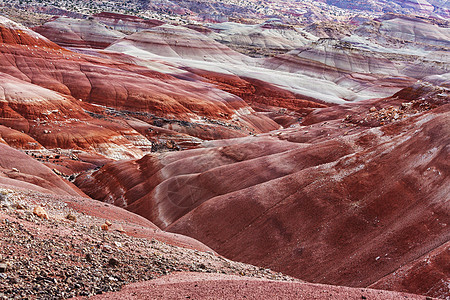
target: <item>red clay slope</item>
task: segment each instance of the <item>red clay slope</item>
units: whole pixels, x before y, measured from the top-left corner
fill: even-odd
[[[450,267],[450,242],[448,242],[434,250],[391,273],[369,286],[372,288],[402,291],[413,290],[419,294],[427,294],[439,296],[443,298],[448,298],[449,294],[448,286],[445,285],[445,281],[448,280],[448,275]]]
[[[110,45],[111,43],[124,36],[125,34],[109,29],[104,25],[90,19],[73,19],[65,17],[60,17],[50,21],[40,26],[33,28],[33,30],[41,34],[61,46],[66,47],[77,47],[96,48],[103,49]]]
[[[1,143],[0,144],[0,183],[42,192],[51,193],[62,195],[84,196],[86,195],[71,183],[62,179],[50,169],[27,155]]]
[[[87,163],[103,164],[106,159],[139,158],[152,150],[196,147],[204,139],[215,139],[239,137],[254,133],[266,132],[280,127],[268,117],[256,113],[240,98],[215,88],[200,78],[185,80],[127,62],[75,53],[62,48],[40,35],[20,25],[2,17],[0,21],[0,119],[2,142],[27,150],[52,151],[61,147],[67,156],[73,156],[73,151],[81,151],[90,159],[84,159]],[[79,165],[71,171],[61,168],[66,173],[79,170]],[[168,68],[163,63],[156,63],[163,68]]]
[[[237,259],[269,266],[306,280],[310,281],[352,286],[367,286],[404,265],[433,250],[449,240],[450,234],[447,226],[449,219],[449,183],[448,146],[450,108],[448,104],[441,111],[420,117],[412,124],[408,122],[386,126],[382,131],[350,136],[350,143],[367,149],[343,157],[330,165],[325,164],[303,170],[281,178],[209,200],[167,228],[172,231],[186,233],[206,243],[223,255]],[[445,273],[431,282],[411,282],[402,289],[412,292],[422,292],[426,289],[430,296],[444,296],[449,294]],[[260,170],[255,168],[254,174]]]
[[[219,274],[191,273],[176,273],[150,281],[131,284],[124,287],[122,291],[95,296],[89,299],[121,299],[125,300],[138,299],[255,299],[367,299],[424,299],[421,296],[403,293],[368,289],[353,288],[296,282],[275,281]]]
[[[269,267],[308,281],[359,287],[367,287],[389,274],[438,248],[449,240],[449,172],[448,157],[450,104],[441,87],[425,84],[426,88],[416,87],[405,92],[405,96],[424,99],[409,101],[397,97],[338,106],[319,110],[304,121],[307,125],[256,137],[205,143],[208,148],[161,155],[147,156],[140,160],[110,164],[90,176],[80,176],[76,183],[92,197],[122,205],[146,217],[167,230],[191,236],[203,242],[221,254],[233,259]],[[408,282],[402,290],[421,293],[428,287],[426,295],[442,297],[450,294],[444,278],[437,276],[433,282],[426,282],[418,289],[419,282]]]
[[[62,148],[70,152],[81,150],[110,157],[134,158],[142,156],[142,151],[132,143],[139,139],[139,134],[123,122],[109,122],[92,117],[83,111],[79,101],[72,98],[39,86],[35,85],[0,72],[0,125],[0,134],[4,142],[10,145],[21,149],[45,151],[45,149]],[[83,107],[89,108],[88,104]]]

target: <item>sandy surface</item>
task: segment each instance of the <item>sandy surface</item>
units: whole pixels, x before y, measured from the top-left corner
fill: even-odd
[[[288,282],[257,279],[228,275],[218,274],[208,274],[186,272],[182,273],[176,273],[150,281],[142,282],[129,285],[125,287],[119,292],[105,294],[96,296],[90,299],[121,299],[125,300],[132,299],[373,299],[424,299],[426,297],[403,293],[369,289],[353,288],[316,284],[296,282]]]

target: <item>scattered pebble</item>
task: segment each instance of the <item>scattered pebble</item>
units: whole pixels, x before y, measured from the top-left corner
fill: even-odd
[[[5,273],[8,269],[8,265],[4,263],[0,263],[0,273]]]
[[[66,215],[66,219],[70,220],[71,221],[76,222],[77,220],[75,215],[69,213],[69,214]]]
[[[115,230],[122,233],[125,233],[125,231],[122,226],[123,225],[119,225]]]
[[[114,230],[102,231],[96,225],[102,220],[91,215],[77,214],[77,222],[66,222],[64,217],[75,214],[66,202],[75,201],[79,198],[40,194],[32,191],[26,192],[8,191],[9,199],[15,203],[24,203],[29,207],[34,207],[34,211],[24,210],[19,211],[10,207],[0,207],[0,215],[7,217],[0,220],[0,280],[0,294],[6,299],[64,299],[79,296],[91,296],[107,292],[120,290],[122,286],[133,282],[149,280],[175,272],[185,271],[211,273],[220,273],[278,280],[296,280],[291,277],[262,268],[226,259],[209,252],[205,252],[173,246],[154,239],[149,239],[132,237]],[[45,207],[53,217],[44,223],[34,212],[39,207]]]
[[[112,267],[118,266],[119,265],[119,261],[114,258],[110,258],[108,262],[108,265]]]
[[[17,203],[13,205],[13,208],[20,210],[23,210],[27,208],[26,206],[20,203]]]

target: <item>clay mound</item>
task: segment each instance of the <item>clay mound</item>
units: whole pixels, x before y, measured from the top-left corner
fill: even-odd
[[[420,256],[432,251],[450,237],[444,225],[448,219],[448,199],[441,197],[448,194],[448,165],[446,161],[449,154],[444,145],[448,144],[448,132],[442,131],[448,120],[448,104],[445,110],[430,116],[431,121],[425,121],[428,116],[417,120],[425,124],[418,127],[412,126],[411,130],[420,130],[410,139],[407,133],[405,142],[399,132],[405,128],[401,124],[388,126],[382,131],[394,141],[376,146],[377,134],[369,131],[365,134],[354,133],[353,144],[368,147],[364,151],[343,157],[331,165],[319,165],[287,176],[219,197],[212,198],[171,225],[168,230],[187,233],[209,245],[218,252],[233,258],[269,266],[309,281],[355,286],[366,286]],[[445,296],[445,286],[440,279],[431,284],[433,292],[427,295]],[[412,279],[404,289],[416,293],[417,283]],[[400,154],[408,153],[400,164],[397,158]],[[396,165],[395,171],[388,166]],[[427,229],[423,230],[423,224],[427,224]],[[432,142],[425,147],[425,141]]]
[[[324,103],[321,103],[315,99],[296,94],[268,82],[251,78],[209,71],[194,69],[188,69],[193,73],[198,75],[206,79],[210,83],[225,91],[240,97],[253,108],[257,111],[265,113],[269,117],[284,127],[287,127],[292,124],[296,123],[299,118],[312,111],[316,108],[322,108],[328,105]]]
[[[221,113],[233,114],[237,110],[247,106],[241,99],[222,92],[200,82],[190,82],[134,65],[120,63],[107,59],[99,59],[67,51],[52,51],[48,49],[41,49],[36,45],[35,49],[24,47],[2,47],[0,71],[14,76],[18,78],[76,98],[121,109],[127,109],[137,111],[143,110],[161,114],[166,117],[171,116],[183,117],[200,115],[217,117]],[[20,59],[21,63],[16,65],[11,62],[13,58]],[[171,87],[177,86],[176,91]],[[55,72],[59,76],[54,76]]]
[[[137,158],[143,155],[142,151],[132,144],[139,139],[140,134],[119,123],[115,124],[96,119],[85,113],[83,109],[75,99],[21,80],[0,72],[1,81],[0,86],[0,105],[2,109],[0,115],[0,121],[3,126],[1,130],[4,142],[17,148],[42,151],[46,148],[59,148],[70,149],[70,151],[81,150],[117,158]],[[142,136],[140,144],[145,145]]]
[[[276,281],[248,278],[230,275],[216,274],[192,273],[177,273],[149,281],[132,284],[124,287],[121,291],[113,293],[109,293],[92,297],[92,299],[153,299],[254,299],[376,299],[422,299],[422,296],[403,293],[368,289],[352,288],[296,282]]]
[[[268,21],[261,24],[251,25],[229,22],[209,25],[211,32],[207,34],[211,38],[234,49],[239,52],[253,56],[264,55],[272,55],[286,52],[302,46],[318,39],[317,38],[299,28]]]
[[[238,148],[230,147],[211,149],[199,149],[189,153],[182,152],[169,155],[161,161],[151,156],[147,156],[136,162],[118,162],[107,165],[98,172],[91,175],[82,175],[77,178],[77,185],[88,191],[93,198],[102,199],[108,202],[112,200],[115,205],[123,206],[146,217],[152,216],[157,225],[165,227],[206,200],[218,194],[226,193],[238,188],[232,175],[223,181],[222,175],[237,172],[230,163],[243,161],[240,165],[241,172],[244,174],[250,170],[254,159],[259,158],[269,164],[269,159],[263,156],[273,154],[275,157],[278,152],[286,152],[297,145],[290,143],[281,144],[271,139],[266,139],[259,144],[253,145],[254,139],[250,138],[241,140]],[[248,178],[240,182],[239,186],[251,185],[269,178],[277,178],[288,170],[280,170],[276,172],[266,172],[258,177]],[[216,188],[203,187],[201,182],[205,183],[206,178],[217,178],[217,182],[207,184]],[[200,177],[198,172],[208,172]],[[109,183],[104,182],[105,178],[110,178]],[[302,151],[301,146],[294,154]],[[286,157],[295,155],[287,152]],[[162,195],[162,199],[155,195]]]
[[[72,117],[79,117],[85,114],[80,107],[73,103],[71,97],[65,97],[59,93],[30,83],[4,73],[0,73],[1,84],[0,87],[0,102],[2,105],[2,117],[5,118],[9,115],[13,114],[10,110],[21,110],[25,118],[32,119],[46,114],[50,116],[54,110],[56,115],[60,109],[62,113],[68,113],[70,109]]]
[[[205,245],[188,237],[162,231],[149,221],[141,217],[120,208],[87,198],[40,193],[29,189],[25,190],[0,184],[0,242],[5,246],[0,249],[2,257],[2,273],[7,279],[0,281],[0,289],[5,298],[14,298],[18,296],[16,284],[21,286],[20,297],[33,297],[37,294],[43,298],[70,298],[82,295],[89,296],[119,290],[125,285],[135,282],[153,279],[176,272],[197,272],[220,273],[234,275],[244,274],[249,277],[288,281],[294,281],[294,279],[267,269],[232,261],[218,255]],[[52,284],[34,285],[34,281],[52,280]],[[14,285],[9,282],[11,277],[16,278]]]
[[[282,55],[265,59],[262,65],[267,68],[292,74],[301,75],[333,82],[342,87],[347,87],[354,94],[339,92],[339,97],[349,100],[357,100],[383,97],[387,97],[407,86],[411,85],[416,79],[421,79],[427,76],[447,73],[450,60],[448,49],[449,31],[444,25],[440,26],[424,19],[397,15],[387,15],[382,18],[366,22],[355,30],[353,29],[337,39],[325,38],[310,43]],[[329,25],[339,31],[341,24]]]
[[[200,33],[186,28],[169,25],[164,25],[128,36],[112,44],[107,50],[123,53],[135,57],[142,65],[147,61],[164,60],[175,65],[180,65],[191,70],[221,74],[225,77],[236,76],[244,80],[249,79],[295,94],[297,98],[323,103],[341,103],[389,96],[416,81],[415,79],[430,75],[448,72],[446,65],[441,63],[446,61],[446,55],[432,57],[416,51],[396,54],[387,48],[372,43],[358,36],[351,36],[342,41],[322,39],[273,58],[257,59],[244,56]],[[230,41],[229,46],[235,48],[240,46]],[[411,64],[419,55],[420,59]],[[243,89],[241,93],[247,93]]]
[[[246,57],[215,41],[210,37],[216,33],[211,33],[209,37],[188,28],[167,25],[163,25],[147,31],[128,36],[112,44],[107,50],[123,53],[135,57],[139,64],[145,65],[145,61],[164,60],[174,65],[183,66],[191,70],[201,70],[201,72],[223,74],[223,78],[236,76],[244,80],[250,79],[295,94],[298,99],[307,100],[323,103],[343,103],[347,101],[356,101],[389,96],[408,86],[426,76],[445,73],[449,71],[446,63],[449,58],[445,52],[430,52],[414,48],[399,49],[394,45],[395,51],[392,51],[390,44],[376,44],[377,37],[384,35],[376,31],[374,39],[365,39],[369,34],[351,35],[340,41],[332,39],[322,39],[315,41],[311,36],[312,43],[273,58],[257,59]],[[226,45],[235,48],[240,46],[231,41]],[[225,82],[219,80],[218,86],[223,87]],[[247,90],[243,89],[239,93],[246,94]],[[219,29],[227,25],[216,25]]]
[[[428,82],[435,86],[440,86],[446,88],[450,88],[450,73],[445,73],[445,74],[429,76],[425,78],[424,77],[424,81]]]
[[[128,53],[133,52],[138,53],[144,51],[155,58],[162,56],[167,57],[172,57],[205,61],[213,61],[225,63],[234,63],[247,60],[246,56],[242,55],[194,30],[184,27],[169,25],[163,25],[148,30],[127,36],[111,45],[107,50]]]
[[[43,146],[38,143],[35,139],[24,133],[2,125],[0,125],[0,142],[8,145],[14,148],[19,149],[31,149],[35,150],[39,149],[43,149]]]
[[[329,74],[332,70],[350,73],[388,74],[392,76],[400,75],[393,62],[376,53],[369,53],[353,47],[352,44],[332,39],[322,39],[312,44],[302,47],[289,53],[289,55],[296,56],[301,59],[318,63],[329,68]],[[325,73],[319,74],[323,76],[329,75]]]
[[[85,194],[68,181],[62,179],[50,169],[27,155],[10,147],[0,143],[0,183],[32,190],[43,191],[60,195],[85,196]]]
[[[400,73],[395,63],[383,55],[354,48],[351,44],[331,39],[323,39],[315,43],[266,60],[264,65],[269,68],[290,73],[306,75],[313,78],[322,79],[326,79],[339,85],[348,87],[354,94],[340,96],[348,100],[357,100],[381,97],[387,97],[417,81]]]
[[[86,100],[98,104],[135,111],[148,111],[165,116],[175,116],[180,118],[197,115],[194,111],[198,112],[202,115],[217,117],[221,113],[233,114],[235,110],[246,106],[245,102],[238,98],[222,92],[208,85],[180,80],[168,75],[159,74],[142,67],[125,64],[119,64],[110,60],[101,60],[67,51],[49,51],[37,48],[30,52],[28,48],[11,49],[2,46],[0,71],[16,77],[79,99]],[[15,57],[24,62],[15,66],[10,59]],[[178,86],[174,91],[173,86]],[[55,72],[59,76],[54,76]]]
[[[265,59],[263,66],[267,68],[292,74],[303,75],[320,80],[324,80],[335,83],[340,87],[345,87],[353,93],[334,92],[340,97],[349,100],[358,100],[387,97],[412,84],[418,79],[437,74],[443,74],[449,72],[448,65],[450,58],[444,51],[429,52],[413,47],[404,49],[405,40],[387,43],[376,43],[377,39],[385,41],[387,36],[391,37],[391,33],[382,36],[379,32],[369,34],[359,32],[360,36],[356,34],[341,40],[329,39],[322,39],[282,55]]]
[[[247,104],[239,98],[223,92],[196,79],[183,80],[152,70],[127,63],[122,63],[120,57],[114,56],[119,61],[114,61],[110,59],[96,59],[92,57],[66,52],[43,52],[38,48],[33,53],[22,53],[22,49],[14,50],[14,55],[4,52],[5,58],[19,56],[25,61],[23,65],[10,65],[6,59],[4,65],[0,67],[3,71],[19,78],[74,97],[80,99],[107,106],[113,106],[118,109],[133,111],[143,111],[167,118],[182,119],[198,118],[200,116],[225,120],[234,115],[238,117],[252,113]],[[251,118],[243,121],[243,126],[259,132],[258,128],[262,123],[267,122],[265,131],[278,127],[267,118],[255,116],[255,121],[259,124],[252,124]],[[166,71],[167,65],[155,62],[156,68]],[[39,63],[39,68],[35,70],[27,66]],[[56,66],[58,77],[54,77],[52,68]],[[235,133],[231,136],[239,136],[243,133]],[[176,73],[187,72],[174,69]],[[41,56],[46,56],[46,61],[41,60]],[[178,89],[172,89],[175,85]]]
[[[114,224],[108,230],[115,231],[121,231],[127,235],[139,238],[154,239],[174,246],[197,250],[200,251],[208,251],[211,253],[215,253],[212,249],[200,242],[190,237],[174,233],[163,231],[150,221],[140,216],[116,206],[107,204],[88,198],[72,198],[65,201],[69,207],[78,213],[87,215],[96,219],[104,220],[108,220]]]
[[[441,46],[446,48],[450,47],[450,28],[444,28],[437,25],[433,24],[425,19],[421,19],[402,16],[394,16],[388,15],[381,19],[381,26],[378,31],[383,35],[407,41],[415,44],[419,44]]]
[[[10,44],[27,45],[39,47],[44,47],[56,49],[60,48],[59,46],[29,29],[24,26],[10,20],[0,15],[0,43],[5,44]]]
[[[36,34],[19,32],[19,27],[6,21],[2,23],[2,42],[0,49],[0,147],[1,183],[32,190],[77,195],[82,193],[63,179],[61,172],[73,172],[104,164],[112,159],[141,158],[109,163],[99,170],[78,177],[76,184],[91,196],[141,214],[150,223],[144,232],[156,230],[155,226],[195,238],[228,257],[276,269],[309,281],[357,287],[377,286],[442,297],[448,295],[445,269],[450,233],[447,227],[450,186],[448,156],[450,109],[448,93],[448,74],[430,76],[388,98],[328,107],[316,103],[329,93],[336,102],[359,99],[356,95],[363,90],[366,97],[399,90],[414,80],[397,71],[397,64],[380,54],[366,64],[366,56],[344,43],[322,41],[313,47],[285,55],[290,64],[275,65],[280,58],[273,59],[271,67],[251,67],[246,58],[194,31],[166,25],[122,39],[109,47],[147,58],[173,57],[172,62],[140,61],[140,66],[129,57],[103,50],[95,57],[62,49]],[[134,214],[123,216],[119,210],[80,200],[72,205],[102,218],[134,219]],[[166,149],[179,149],[174,140],[201,144],[201,149],[142,156],[154,149],[154,137],[162,137]],[[6,144],[30,151],[53,150],[58,156],[36,157],[55,169],[51,170],[23,153],[12,150]],[[295,91],[314,82],[306,91],[318,91],[318,98]],[[279,124],[294,125],[303,114],[308,114],[301,124],[277,131]],[[173,239],[185,244],[195,241],[176,235]],[[295,86],[289,84],[306,76],[310,80]],[[444,73],[446,65],[429,69]],[[201,143],[202,139],[228,139]],[[271,131],[252,138],[246,135]],[[191,39],[200,42],[193,47]]]
[[[364,23],[355,30],[355,34],[363,37],[370,38],[371,42],[378,43],[387,47],[405,50],[407,49],[412,50],[416,49],[429,50],[441,50],[446,51],[449,47],[450,30],[445,26],[441,26],[433,22],[433,19],[428,19],[419,17],[391,14],[387,14],[372,21]],[[422,55],[419,50],[416,54]]]
[[[79,19],[73,19],[65,17],[61,17],[46,23],[43,25],[33,28],[34,31],[39,33],[61,46],[66,47],[80,47],[97,48],[102,49],[108,46],[113,42],[125,36],[125,34],[107,28],[103,25],[93,20]]]
[[[448,102],[448,90],[450,86],[450,73],[445,73],[447,74],[429,76],[424,78],[423,80],[415,84],[396,93],[393,97],[397,97],[401,99],[406,99],[410,101],[413,101],[417,99],[425,100],[431,103],[444,104]]]

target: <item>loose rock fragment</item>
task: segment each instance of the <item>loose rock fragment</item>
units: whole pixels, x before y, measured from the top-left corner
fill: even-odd
[[[109,228],[109,226],[105,223],[101,225],[101,229],[105,231],[107,231]]]
[[[8,269],[8,265],[5,263],[0,263],[0,273],[5,273]]]
[[[76,216],[73,215],[69,213],[69,214],[66,215],[66,219],[70,220],[74,222],[76,222],[77,221]]]
[[[119,261],[118,260],[114,258],[110,258],[108,262],[108,265],[112,267],[118,266],[119,265]]]
[[[124,233],[125,231],[121,225],[119,225],[115,230],[119,232]]]
[[[85,257],[86,261],[88,262],[92,262],[93,260],[93,258],[91,254],[89,253],[87,253]]]
[[[20,203],[17,203],[13,205],[14,208],[18,210],[22,210],[26,209],[26,206]]]
[[[60,171],[54,168],[51,170],[56,174],[61,176],[62,175],[63,175]]]
[[[34,214],[39,217],[43,219],[49,219],[47,212],[40,206],[36,206],[33,211]]]

